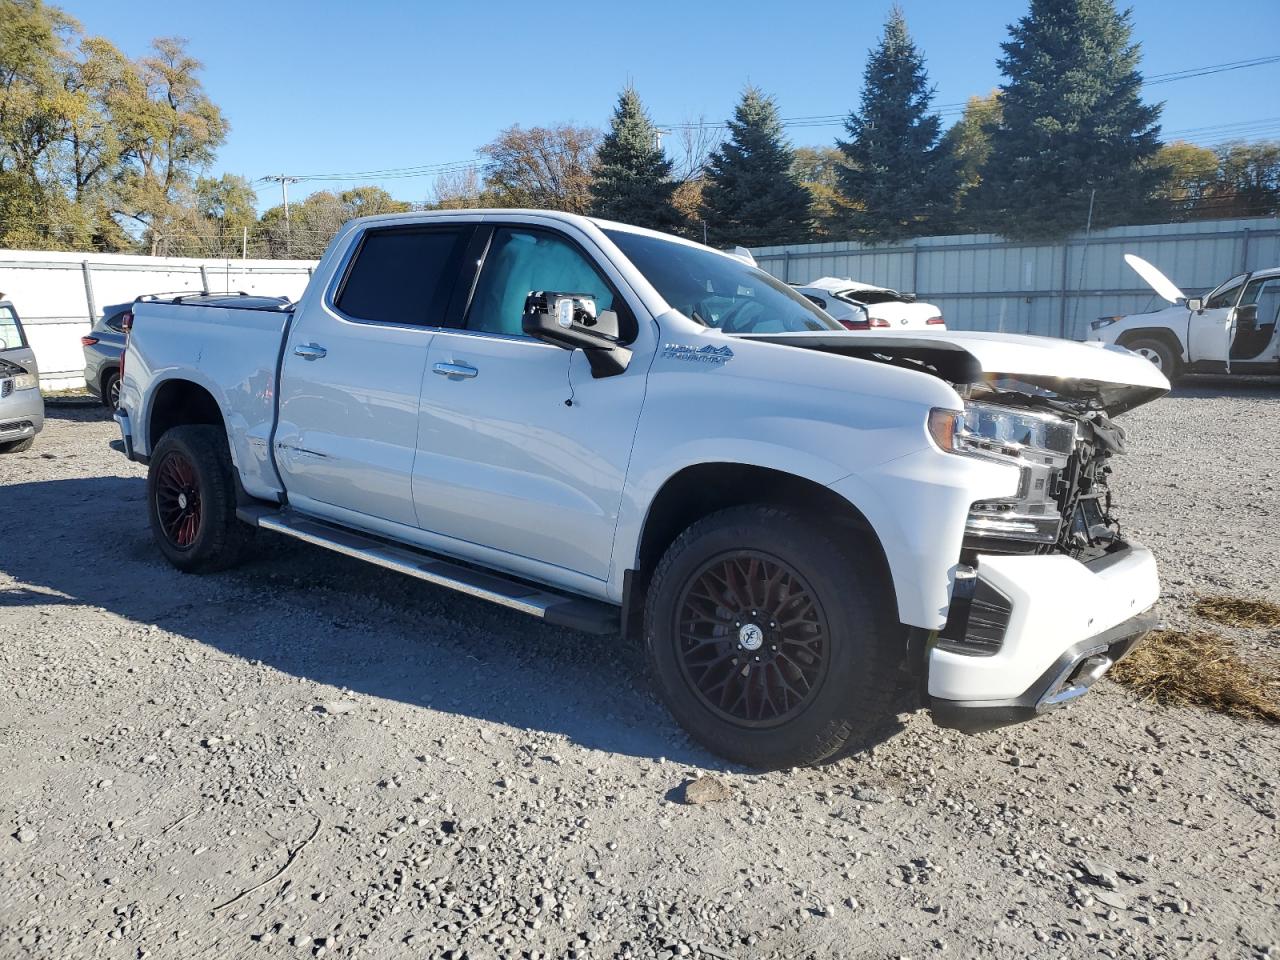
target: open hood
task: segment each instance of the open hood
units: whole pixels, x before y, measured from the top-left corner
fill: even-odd
[[[1172,304],[1185,300],[1186,296],[1166,275],[1149,262],[1133,254],[1124,254],[1124,260],[1143,280],[1149,284],[1158,295]]]
[[[1096,400],[1111,414],[1119,414],[1157,398],[1171,389],[1168,380],[1147,360],[1123,348],[1096,342],[1083,343],[1044,337],[971,331],[906,331],[890,334],[816,332],[737,335],[737,338],[843,354],[928,372],[956,385],[1012,379],[1072,400]]]

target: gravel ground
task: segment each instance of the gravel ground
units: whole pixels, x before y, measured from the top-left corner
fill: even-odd
[[[228,575],[185,577],[161,563],[145,524],[143,470],[107,447],[115,428],[98,409],[55,409],[32,452],[0,458],[0,818],[0,956],[7,957],[636,957],[1280,957],[1279,728],[1195,710],[1154,707],[1107,681],[1071,711],[972,739],[934,728],[918,713],[874,750],[822,768],[761,775],[727,767],[688,742],[649,693],[638,654],[613,639],[574,634],[296,543],[265,539],[254,561]],[[1172,626],[1219,629],[1189,613],[1190,602],[1206,591],[1280,600],[1280,495],[1275,448],[1280,389],[1208,381],[1126,416],[1134,449],[1116,472],[1120,506],[1130,531],[1157,550],[1167,590],[1160,610]],[[1280,632],[1235,633],[1250,657],[1280,653]],[[721,782],[700,785],[711,803],[683,804],[683,782],[702,775]]]

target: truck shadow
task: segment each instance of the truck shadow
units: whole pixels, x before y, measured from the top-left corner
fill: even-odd
[[[0,607],[62,604],[95,606],[139,624],[154,624],[230,655],[309,680],[429,709],[562,736],[587,748],[642,757],[662,757],[715,770],[729,767],[691,742],[650,694],[642,651],[615,636],[597,637],[554,627],[532,618],[278,536],[261,534],[249,561],[231,572],[205,576],[184,575],[163,562],[152,544],[144,507],[145,483],[142,478],[96,477],[4,486],[0,522],[0,571],[17,582],[0,593]],[[316,691],[317,704],[333,697],[333,692]],[[888,728],[875,742],[897,732]]]

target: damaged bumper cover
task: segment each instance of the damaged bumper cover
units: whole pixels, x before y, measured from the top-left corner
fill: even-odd
[[[979,732],[1022,721],[1074,702],[1152,629],[1156,620],[1149,614],[1159,595],[1156,565],[1150,550],[1131,541],[1096,560],[1084,564],[1064,555],[1008,556],[980,555],[968,624],[950,624],[928,652],[928,696],[934,723],[968,732]]]

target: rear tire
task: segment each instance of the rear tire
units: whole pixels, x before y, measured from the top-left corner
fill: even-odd
[[[1165,339],[1144,336],[1129,340],[1122,345],[1126,348],[1146,358],[1172,382],[1181,374],[1181,361],[1176,352]]]
[[[187,572],[212,572],[230,567],[239,561],[255,529],[236,519],[236,492],[231,461],[225,433],[214,425],[187,425],[173,428],[164,434],[151,455],[147,481],[147,500],[152,534],[163,555],[174,567]]]
[[[886,729],[893,719],[900,678],[896,668],[901,630],[883,600],[891,595],[878,564],[851,550],[816,521],[787,509],[755,505],[722,510],[693,524],[674,541],[655,569],[645,602],[645,646],[658,692],[676,719],[695,740],[727,759],[761,769],[816,764]]]
[[[23,452],[31,448],[34,442],[34,437],[29,437],[21,440],[0,443],[0,454]]]
[[[118,407],[121,378],[118,372],[112,371],[104,378],[102,384],[102,404],[114,412]]]

